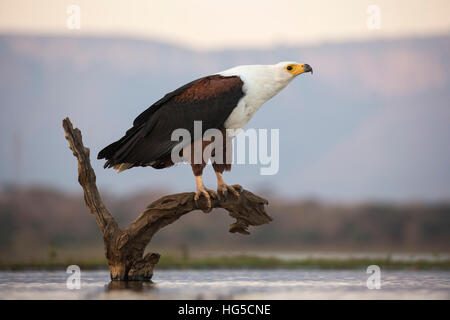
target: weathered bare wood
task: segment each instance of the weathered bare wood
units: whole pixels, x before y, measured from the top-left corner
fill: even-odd
[[[150,280],[155,266],[159,262],[160,255],[156,253],[149,253],[144,256],[145,249],[157,231],[175,221],[185,214],[197,210],[201,210],[206,213],[210,212],[211,208],[207,208],[206,201],[202,197],[198,202],[194,201],[194,193],[181,193],[164,196],[150,204],[129,227],[121,229],[104,205],[96,185],[96,177],[89,158],[89,149],[83,146],[81,131],[73,126],[67,117],[63,122],[63,127],[71,150],[78,161],[78,180],[83,189],[86,206],[94,216],[102,233],[105,247],[105,255],[108,261],[111,276],[111,280]],[[230,194],[227,198],[211,198],[212,208],[223,208],[237,221],[230,225],[229,231],[233,233],[249,234],[248,227],[269,223],[272,219],[265,211],[266,200],[243,189],[238,198]]]

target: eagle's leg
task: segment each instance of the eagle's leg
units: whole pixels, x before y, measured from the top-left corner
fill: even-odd
[[[227,185],[223,179],[222,174],[225,169],[228,165],[224,165],[213,163],[213,168],[214,168],[217,179],[217,194],[226,198],[227,198],[228,194],[228,192],[231,192],[235,197],[239,197],[240,193],[243,189],[240,185],[236,184],[232,186],[231,185]]]
[[[205,188],[202,178],[202,173],[205,166],[205,164],[193,164],[192,167],[195,176],[196,186],[196,193],[194,196],[194,200],[197,201],[202,195],[206,198],[207,204],[207,209],[212,209],[211,198],[216,198],[217,196],[216,192],[212,190]]]
[[[222,175],[224,171],[230,171],[232,162],[232,136],[228,136],[226,129],[223,129],[222,132],[223,138],[223,142],[222,157],[218,156],[216,160],[222,160],[220,161],[213,161],[212,164],[214,170],[217,178],[217,193],[219,197],[222,196],[226,199],[230,191],[235,197],[239,197],[240,192],[244,189],[239,185],[235,185],[231,186],[226,184],[223,179]],[[214,156],[216,156],[215,151],[214,149]]]

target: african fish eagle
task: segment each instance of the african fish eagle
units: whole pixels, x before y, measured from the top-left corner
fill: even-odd
[[[242,129],[261,106],[284,88],[297,76],[303,73],[314,71],[308,64],[301,64],[294,62],[282,62],[272,65],[249,65],[239,66],[195,80],[167,94],[144,111],[134,120],[133,125],[121,139],[109,145],[99,152],[98,159],[106,159],[105,168],[113,167],[119,172],[137,166],[150,166],[157,169],[167,168],[175,164],[171,156],[172,149],[179,143],[171,139],[172,133],[175,129],[184,128],[190,132],[193,139],[186,144],[194,147],[194,143],[200,143],[201,148],[205,148],[211,141],[194,141],[194,121],[202,121],[202,134],[209,129],[218,129],[225,133],[229,129]],[[202,179],[202,173],[208,159],[203,159],[198,163],[190,161],[196,182],[196,193],[194,199],[198,200],[202,194],[206,199],[208,206],[211,207],[211,197],[222,195],[226,197],[229,191],[236,196],[240,195],[235,187],[226,185],[222,177],[223,172],[231,170],[231,163],[227,161],[211,162],[216,175],[218,183],[217,193],[205,188]],[[229,156],[232,136],[227,136],[223,143],[223,155]],[[189,159],[190,155],[184,154],[184,158]]]

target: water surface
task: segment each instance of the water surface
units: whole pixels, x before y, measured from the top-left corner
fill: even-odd
[[[366,285],[368,275],[365,270],[342,270],[336,271],[314,270],[187,270],[178,271],[157,270],[152,283],[131,282],[127,284],[110,281],[108,271],[81,271],[81,289],[69,290],[66,285],[68,274],[63,271],[0,272],[0,299],[450,299],[450,271],[381,271],[381,290],[369,290]]]

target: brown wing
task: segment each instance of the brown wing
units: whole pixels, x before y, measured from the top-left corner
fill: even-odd
[[[211,128],[222,128],[226,120],[243,96],[243,81],[237,76],[226,77],[218,75],[213,75],[193,81],[166,95],[142,113],[134,120],[132,128],[127,131],[124,137],[103,149],[98,155],[98,159],[106,159],[105,168],[124,163],[132,164],[134,166],[145,166],[152,162],[165,157],[170,153],[173,147],[180,142],[171,140],[172,131],[182,127],[190,132],[193,139],[194,135],[194,121],[202,121],[202,133]]]

